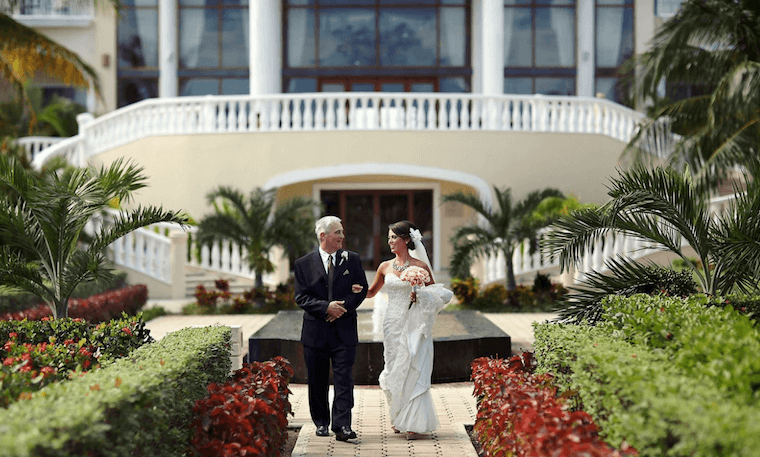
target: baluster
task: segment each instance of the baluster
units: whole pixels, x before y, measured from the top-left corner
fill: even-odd
[[[436,124],[437,120],[436,113],[436,103],[441,103],[443,102],[433,96],[426,102],[428,103],[426,124],[426,128],[430,130],[436,129]]]
[[[221,268],[221,253],[220,246],[218,242],[214,242],[211,247],[211,263],[210,268],[219,271]]]
[[[461,102],[459,101],[456,103],[461,107],[459,116],[460,122],[460,129],[465,130],[471,129],[470,122],[470,111],[471,107],[469,101],[465,99],[462,99]]]
[[[425,106],[430,104],[424,97],[419,97],[415,100],[417,101],[416,112],[416,129],[421,130],[425,128],[426,118],[426,110]]]
[[[304,100],[304,113],[303,130],[312,130],[314,122],[314,113],[316,102],[314,99],[306,98]]]
[[[158,276],[159,271],[157,267],[157,243],[156,239],[152,237],[146,237],[145,246],[145,254],[146,272],[149,276],[156,277]]]
[[[137,233],[135,232],[134,262],[134,266],[136,270],[143,272],[145,271],[145,238]]]
[[[350,101],[347,97],[343,96],[338,98],[337,107],[337,129],[342,130],[346,130],[347,126],[347,110]]]
[[[268,100],[263,100],[265,101],[261,101],[260,124],[260,131],[267,132],[271,131],[271,126],[272,120],[270,116],[271,112],[269,104],[272,102]]]
[[[459,130],[461,127],[459,121],[459,112],[461,107],[457,100],[453,98],[449,98],[448,103],[449,103],[448,124],[448,130]]]
[[[159,266],[160,278],[167,282],[171,280],[171,268],[170,251],[171,241],[167,242],[161,243],[158,256],[159,262]]]
[[[281,128],[281,121],[280,117],[281,113],[280,104],[280,100],[270,100],[270,127],[271,131],[279,131]]]
[[[293,107],[292,116],[292,129],[295,131],[299,131],[303,129],[302,121],[302,102],[305,104],[304,100],[295,99],[291,99],[291,106]]]
[[[335,129],[337,102],[335,98],[328,98],[326,101],[326,130],[333,130]]]
[[[135,241],[134,238],[134,234],[135,233],[131,232],[124,236],[125,260],[125,265],[133,269],[135,265],[135,256],[134,245]]]
[[[229,272],[231,263],[230,260],[230,244],[229,240],[225,239],[221,242],[220,262],[220,266],[222,271]]]
[[[405,129],[408,130],[416,130],[416,122],[417,112],[416,103],[414,99],[410,97],[407,97],[403,99],[405,115],[404,117]]]
[[[205,268],[212,268],[211,253],[211,249],[209,245],[205,244],[201,246],[201,252],[200,267]]]
[[[239,274],[241,271],[241,264],[240,249],[237,243],[232,243],[231,246],[230,271],[233,273]]]
[[[237,102],[238,109],[237,124],[237,131],[244,132],[248,130],[248,126],[246,124],[248,105],[246,101],[242,100]]]
[[[315,130],[324,130],[324,116],[326,108],[324,105],[326,99],[315,99],[316,106],[315,111],[316,118],[315,116]]]

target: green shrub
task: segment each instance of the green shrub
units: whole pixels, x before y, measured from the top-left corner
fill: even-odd
[[[451,285],[452,291],[460,304],[465,305],[469,305],[474,301],[478,294],[479,288],[479,279],[472,277],[468,277],[464,279],[458,278],[452,278]]]
[[[611,445],[617,446],[625,440],[645,456],[685,456],[702,457],[755,455],[760,446],[760,411],[756,405],[749,405],[708,380],[697,378],[671,362],[667,353],[653,350],[642,344],[630,343],[608,329],[583,325],[545,324],[534,324],[535,343],[538,372],[556,373],[555,381],[563,388],[565,397],[575,397],[575,404],[589,413],[600,427],[600,432]]]
[[[265,286],[252,288],[239,295],[232,294],[229,290],[229,284],[225,279],[215,280],[215,289],[208,290],[202,284],[197,286],[194,294],[196,301],[182,307],[182,313],[188,315],[223,314],[268,314],[275,313],[281,310],[295,310],[299,309],[295,303],[294,284],[292,280],[285,283],[278,284],[273,290]]]
[[[190,444],[192,411],[195,401],[205,397],[207,384],[226,381],[230,368],[230,331],[228,327],[186,328],[172,333],[155,343],[141,347],[128,357],[117,360],[98,370],[89,372],[66,382],[53,384],[36,393],[33,398],[12,404],[7,410],[0,410],[0,448],[6,457],[25,456],[151,456],[164,457],[183,455]]]
[[[11,291],[7,289],[5,290],[0,290],[0,314],[18,312],[35,307],[44,302],[36,295],[26,292]],[[122,271],[115,271],[113,281],[106,283],[88,282],[79,284],[72,293],[71,298],[87,298],[104,292],[121,288],[126,285],[127,273]]]

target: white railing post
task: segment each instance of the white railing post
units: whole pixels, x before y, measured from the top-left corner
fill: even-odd
[[[170,262],[169,268],[170,276],[169,278],[171,286],[171,298],[176,299],[185,298],[185,266],[187,262],[188,249],[187,245],[188,235],[186,231],[172,231],[169,236],[171,245],[169,256]]]

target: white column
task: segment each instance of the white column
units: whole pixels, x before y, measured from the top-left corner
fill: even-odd
[[[479,44],[481,49],[479,67],[482,94],[503,94],[504,80],[504,9],[503,0],[480,0],[481,4],[479,8],[475,8],[479,24],[475,24],[474,30],[478,35]]]
[[[249,11],[250,82],[250,95],[276,94],[281,92],[282,36],[282,0],[255,0],[250,2]]]
[[[177,0],[159,0],[159,97],[176,97],[178,94],[178,63],[177,54],[178,50],[177,35]]]
[[[594,97],[595,88],[595,43],[594,39],[595,35],[595,25],[594,0],[578,0],[577,8],[578,46],[578,53],[577,82],[577,95],[585,97]]]

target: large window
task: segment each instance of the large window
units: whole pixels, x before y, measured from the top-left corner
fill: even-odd
[[[576,61],[576,0],[505,0],[504,27],[504,48],[505,70],[504,93],[511,94],[575,95]]]
[[[118,62],[117,77],[117,105],[121,107],[141,100],[158,96],[158,0],[122,0],[118,25],[117,44],[117,58]]]
[[[249,93],[249,21],[248,0],[179,0],[179,95],[232,95]]]
[[[619,71],[621,66],[634,52],[634,19],[633,0],[596,0],[596,31],[595,35],[596,43],[596,94],[602,94],[607,98],[622,104],[626,100],[626,91],[622,86]]]
[[[464,0],[285,0],[284,15],[285,19],[284,36],[283,76],[284,92],[304,92],[328,90],[401,91],[429,90],[442,91],[469,91],[471,74],[469,48],[470,1]]]

